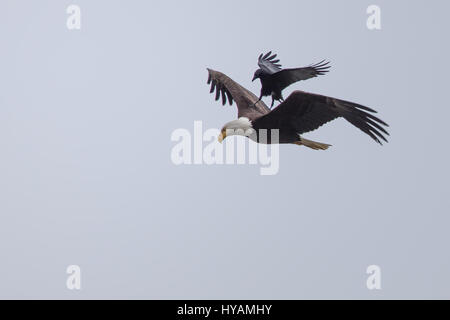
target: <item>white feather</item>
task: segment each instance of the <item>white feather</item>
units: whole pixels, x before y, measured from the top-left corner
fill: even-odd
[[[242,117],[238,119],[227,123],[223,128],[222,131],[225,130],[227,135],[227,136],[238,135],[244,136],[248,136],[248,137],[254,133],[254,132],[251,121],[247,118],[246,117]]]

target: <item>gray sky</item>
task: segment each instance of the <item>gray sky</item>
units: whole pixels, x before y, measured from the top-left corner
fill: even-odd
[[[215,1],[29,1],[3,0],[0,5],[0,149],[0,298],[232,298],[236,299],[383,298],[450,298],[449,216],[447,127],[450,114],[447,97],[449,48],[447,39],[449,3],[442,1],[345,1],[278,1],[230,1],[226,3]],[[390,126],[390,143],[382,147],[341,119],[305,136],[334,146],[324,153],[293,146],[280,147],[280,173],[275,176],[260,176],[257,166],[175,166],[170,159],[172,131],[179,128],[192,129],[194,120],[202,120],[205,128],[218,128],[236,117],[235,107],[222,107],[208,94],[206,66],[224,72],[256,93],[260,84],[251,82],[258,54],[270,50],[278,52],[284,66],[301,66],[327,59],[333,63],[330,74],[294,86],[284,93],[300,89],[354,101],[375,108]],[[382,291],[369,291],[366,287],[366,267],[375,264],[382,268]],[[66,288],[66,267],[78,264],[82,270],[82,291],[71,291]],[[381,7],[382,31],[368,31],[366,8],[372,3]],[[68,31],[66,8],[72,3],[81,6],[81,30]]]

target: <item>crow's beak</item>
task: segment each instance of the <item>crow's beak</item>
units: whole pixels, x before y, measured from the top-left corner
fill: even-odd
[[[257,76],[254,76],[252,80],[253,83],[257,78]]]

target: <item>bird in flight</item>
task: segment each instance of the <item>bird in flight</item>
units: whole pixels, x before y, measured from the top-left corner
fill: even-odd
[[[279,65],[280,60],[275,58],[278,56],[270,51],[266,54],[261,54],[258,59],[259,69],[255,71],[252,82],[259,78],[262,86],[261,93],[258,102],[262,97],[272,95],[272,102],[271,107],[273,107],[275,100],[280,101],[284,101],[282,94],[282,91],[290,85],[302,80],[306,80],[312,78],[322,75],[328,72],[330,67],[328,62],[322,61],[316,64],[301,68],[286,69],[282,69],[280,63]]]
[[[208,82],[211,86],[210,94],[215,91],[216,101],[222,98],[223,105],[236,103],[238,111],[238,119],[224,125],[218,138],[219,142],[232,135],[243,135],[257,142],[270,144],[274,143],[302,145],[316,150],[327,150],[331,145],[305,139],[300,135],[314,130],[329,122],[342,117],[380,144],[384,141],[388,142],[386,138],[389,134],[384,127],[389,127],[385,122],[373,115],[376,111],[370,108],[354,103],[321,95],[299,91],[295,91],[283,102],[273,110],[269,109],[263,101],[258,100],[257,96],[221,72],[208,69]],[[278,139],[273,142],[267,133],[265,137],[261,134],[262,130],[269,131],[278,130]]]

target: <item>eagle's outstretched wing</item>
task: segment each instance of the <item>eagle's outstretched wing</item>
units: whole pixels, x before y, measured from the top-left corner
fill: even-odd
[[[271,51],[266,54],[265,55],[261,54],[258,59],[258,65],[263,71],[264,72],[268,74],[274,74],[282,70],[280,63],[279,65],[280,60],[278,59],[274,60],[277,56],[277,54],[272,55]]]
[[[224,106],[228,101],[231,106],[235,100],[238,110],[238,117],[246,117],[253,120],[262,116],[270,112],[270,109],[265,105],[263,101],[258,102],[258,97],[251,92],[234,81],[223,73],[209,69],[207,69],[209,75],[208,80],[208,84],[211,84],[211,88],[210,93],[215,92],[216,101],[221,98]]]
[[[307,67],[299,68],[288,69],[284,69],[274,74],[273,75],[273,80],[277,83],[278,87],[282,90],[286,88],[292,84],[302,80],[307,80],[329,72],[329,63],[324,60],[316,64],[311,65]]]
[[[368,135],[377,142],[382,144],[381,140],[387,142],[386,136],[390,135],[383,126],[388,127],[388,124],[373,115],[377,111],[361,105],[346,101],[325,96],[313,94],[301,91],[295,91],[281,104],[269,113],[253,121],[253,127],[259,129],[263,128],[268,129],[275,129],[279,128],[295,130],[299,135],[314,130],[335,119],[342,117]]]

